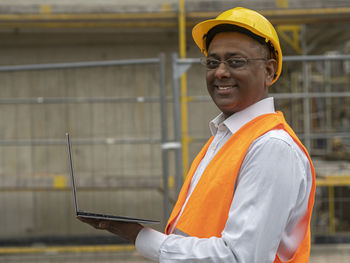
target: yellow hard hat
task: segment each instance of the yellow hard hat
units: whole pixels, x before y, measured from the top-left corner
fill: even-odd
[[[207,20],[200,23],[195,26],[192,31],[192,35],[195,42],[202,52],[207,56],[206,43],[206,37],[209,30],[218,25],[223,24],[230,24],[238,26],[246,29],[259,36],[264,38],[266,43],[270,43],[274,50],[274,54],[273,54],[277,61],[277,70],[273,79],[272,84],[277,80],[281,73],[282,67],[282,52],[280,47],[279,40],[278,36],[272,24],[263,16],[257,12],[252,10],[241,7],[237,7],[226,11],[222,13],[214,19]]]

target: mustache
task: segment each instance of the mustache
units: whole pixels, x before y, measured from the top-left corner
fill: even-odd
[[[237,83],[227,82],[215,82],[211,85],[216,86],[238,86],[238,85]]]

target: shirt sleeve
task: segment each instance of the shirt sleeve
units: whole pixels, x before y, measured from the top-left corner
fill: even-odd
[[[298,155],[290,142],[266,134],[254,142],[248,151],[241,168],[229,214],[228,220],[220,238],[215,237],[209,238],[184,237],[179,235],[166,235],[147,230],[141,232],[137,238],[136,247],[141,254],[156,261],[163,262],[235,262],[239,263],[246,262],[254,263],[273,262],[284,231],[292,215],[299,196],[303,195],[307,203],[308,197],[301,188],[305,187],[305,167],[301,165]],[[147,248],[142,251],[141,247],[146,243]]]

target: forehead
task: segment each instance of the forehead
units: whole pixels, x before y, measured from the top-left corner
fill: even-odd
[[[261,55],[263,50],[258,42],[250,37],[244,34],[237,32],[224,32],[216,34],[210,44],[208,50],[208,56],[216,55],[217,56],[224,56],[228,54],[235,55],[248,56],[246,57]]]

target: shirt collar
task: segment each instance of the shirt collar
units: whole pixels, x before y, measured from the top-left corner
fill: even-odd
[[[236,132],[247,123],[252,120],[261,115],[275,112],[274,101],[273,97],[269,97],[259,101],[242,110],[231,115],[229,118],[225,119],[223,113],[220,114],[209,123],[209,127],[211,132],[214,137],[217,132],[220,125],[225,125],[230,131],[233,135]]]

